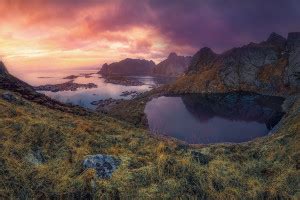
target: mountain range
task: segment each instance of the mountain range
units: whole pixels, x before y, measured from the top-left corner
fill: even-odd
[[[299,91],[300,83],[300,32],[292,32],[285,38],[273,32],[267,40],[259,43],[251,43],[241,47],[233,48],[221,54],[214,53],[210,48],[206,47],[202,48],[194,55],[187,71],[184,76],[180,77],[174,84],[169,87],[169,92],[180,93],[211,93],[237,91],[247,91],[258,92],[267,94],[282,95],[286,95],[293,92]]]
[[[286,39],[274,33],[265,41],[257,44],[253,43],[218,54],[207,48],[203,48],[194,55],[186,72],[174,83],[157,88],[138,96],[132,100],[124,100],[111,109],[108,116],[100,113],[89,111],[79,107],[63,104],[35,91],[33,87],[10,74],[4,64],[0,61],[0,188],[0,199],[177,199],[299,199],[299,177],[300,161],[299,157],[300,125],[299,117],[300,100],[299,95],[300,33],[290,33]],[[239,144],[229,143],[200,145],[190,145],[167,137],[152,135],[142,125],[144,118],[144,109],[147,102],[158,96],[188,93],[224,93],[239,91],[273,94],[284,97],[283,109],[285,114],[269,135]],[[239,107],[238,102],[248,100],[238,98],[229,99],[229,107],[224,109],[210,108],[209,103],[215,101],[222,106],[218,98],[213,100],[206,98],[200,100],[201,104],[196,109],[216,112],[221,117],[231,112],[238,113],[249,110],[248,106]],[[197,97],[183,100],[187,108],[195,110],[193,104],[200,99]],[[263,117],[265,113],[259,110],[249,117]],[[154,67],[153,63],[147,62],[148,67]],[[201,114],[196,116],[202,118]]]

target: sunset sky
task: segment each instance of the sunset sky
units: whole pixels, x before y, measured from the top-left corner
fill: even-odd
[[[158,63],[172,51],[185,55],[193,55],[200,47],[208,46],[217,52],[221,52],[229,48],[247,43],[265,40],[271,32],[276,32],[284,36],[293,31],[300,31],[300,1],[296,0],[285,1],[269,0],[253,0],[249,1],[233,0],[123,0],[97,1],[93,0],[0,0],[0,59],[4,61],[8,67],[20,69],[40,69],[76,67],[91,67],[99,66],[106,62],[118,61],[127,57],[151,59]]]

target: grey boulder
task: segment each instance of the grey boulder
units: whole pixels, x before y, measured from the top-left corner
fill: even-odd
[[[86,157],[83,163],[84,170],[85,169],[91,168],[96,170],[97,179],[98,178],[111,178],[113,172],[117,169],[121,162],[120,159],[114,157],[109,155],[97,154],[95,155],[90,155]]]
[[[2,94],[2,98],[5,100],[10,101],[8,102],[14,101],[18,100],[17,99],[14,94],[13,94],[9,92],[5,92]]]

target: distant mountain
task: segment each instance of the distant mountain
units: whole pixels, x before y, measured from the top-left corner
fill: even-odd
[[[164,60],[158,64],[154,67],[153,72],[154,75],[169,76],[177,76],[182,74],[187,70],[190,63],[192,57],[190,56],[179,56],[175,53],[174,52],[169,54],[168,58]]]
[[[199,50],[193,57],[185,76],[181,77],[173,84],[169,87],[169,91],[175,93],[203,93],[241,91],[249,91],[270,94],[277,94],[284,95],[290,92],[299,91],[300,87],[300,32],[289,33],[287,39],[273,32],[267,40],[260,43],[253,43],[237,48],[231,49],[221,54],[216,54],[209,48],[205,47]]]
[[[152,71],[155,66],[155,64],[153,61],[149,61],[144,59],[136,59],[126,58],[126,59],[116,62],[109,64],[105,63],[102,67],[98,73],[104,76],[134,76],[151,75]]]

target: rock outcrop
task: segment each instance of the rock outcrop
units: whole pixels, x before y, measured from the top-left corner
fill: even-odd
[[[276,33],[272,33],[266,41],[257,44],[253,43],[237,48],[234,48],[221,54],[216,54],[207,47],[203,48],[193,56],[192,60],[186,75],[178,80],[170,87],[170,91],[177,93],[192,93],[215,92],[246,91],[258,92],[266,94],[279,95],[285,95],[291,92],[299,91],[300,85],[300,33],[289,33],[287,40]]]
[[[104,64],[98,73],[102,75],[103,76],[136,76],[151,75],[153,68],[155,67],[155,63],[152,61],[150,61],[142,59],[134,59],[128,58],[119,62],[115,62],[108,65],[107,63]]]
[[[96,170],[96,176],[99,178],[111,178],[112,174],[117,168],[120,164],[121,161],[118,159],[112,156],[108,155],[96,154],[98,155],[91,155],[86,158],[83,163],[83,167],[86,168],[84,169],[91,168]]]
[[[191,56],[179,56],[175,53],[174,52],[169,54],[168,58],[164,60],[155,66],[153,70],[153,75],[166,76],[178,76],[183,74],[187,69],[189,65],[191,60]]]

